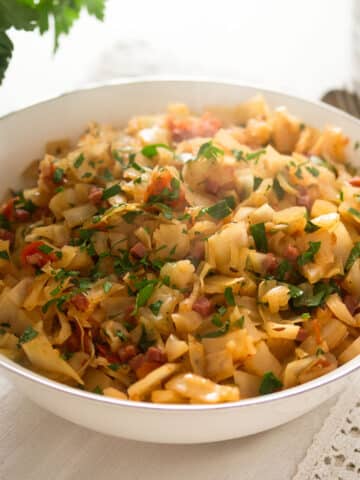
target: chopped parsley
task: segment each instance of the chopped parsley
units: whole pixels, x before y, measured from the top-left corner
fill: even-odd
[[[57,184],[62,182],[64,174],[64,170],[62,168],[56,167],[53,174],[53,182]]]
[[[142,352],[146,352],[148,349],[150,347],[154,345],[155,341],[154,339],[150,338],[148,333],[144,325],[142,323],[142,331],[140,339],[138,343],[138,346]]]
[[[6,250],[2,250],[1,252],[0,250],[0,259],[7,260],[11,259],[9,257],[9,256],[8,252]]]
[[[259,224],[254,224],[250,226],[250,231],[255,243],[256,248],[258,251],[263,253],[267,253],[268,249],[267,236],[266,238],[265,224],[263,223],[257,223]]]
[[[241,150],[233,149],[232,152],[234,156],[237,161],[245,160],[243,151]]]
[[[357,259],[360,258],[360,242],[356,242],[350,253],[348,258],[345,264],[345,272],[348,272],[351,268]]]
[[[320,173],[318,169],[314,167],[307,166],[306,169],[312,176],[317,177],[318,177]]]
[[[28,342],[32,340],[36,337],[38,336],[38,332],[35,330],[34,330],[32,326],[27,326],[23,333],[19,338],[18,345],[20,345]]]
[[[118,363],[112,363],[108,365],[108,368],[114,371],[118,371],[120,367],[120,364]]]
[[[330,163],[326,160],[321,157],[313,155],[311,156],[310,157],[310,162],[315,165],[318,166],[324,167],[326,168],[333,173],[336,177],[338,176],[338,172],[336,168]]]
[[[108,188],[103,191],[102,198],[104,200],[106,200],[122,192],[121,191],[120,185],[116,184]]]
[[[103,391],[98,385],[94,388],[93,393],[97,394],[102,395],[103,395]]]
[[[103,285],[103,289],[105,293],[107,293],[111,290],[112,286],[112,283],[109,281],[105,281]]]
[[[316,356],[320,356],[325,354],[325,353],[323,349],[319,347],[320,348],[317,348],[316,352]]]
[[[117,330],[116,333],[116,335],[120,340],[125,341],[127,340],[127,336],[120,330]]]
[[[307,320],[311,318],[311,317],[310,313],[306,312],[304,313],[302,313],[301,316],[302,319]]]
[[[217,147],[213,145],[214,144],[210,141],[201,145],[201,147],[200,147],[197,155],[196,160],[202,157],[212,161],[216,161],[218,156],[224,155],[224,151]]]
[[[230,321],[228,320],[226,320],[219,329],[214,331],[208,332],[204,334],[200,335],[200,338],[216,338],[224,335],[229,331],[230,325]],[[214,321],[214,317],[213,316],[212,322],[215,323]]]
[[[319,228],[319,227],[309,220],[308,220],[306,224],[304,229],[306,233],[312,233],[320,229]]]
[[[295,299],[301,297],[303,294],[304,293],[302,289],[297,286],[289,284],[285,285],[289,288],[289,292],[290,298],[291,298]]]
[[[313,308],[321,306],[327,298],[331,294],[339,291],[337,285],[331,281],[327,283],[323,282],[319,282],[314,285],[310,288],[303,288],[304,292],[302,296],[297,298],[293,300],[294,308],[306,307]]]
[[[39,246],[38,249],[39,250],[44,253],[46,254],[50,254],[54,249],[51,247],[45,244],[43,244]]]
[[[148,145],[142,148],[141,152],[144,156],[148,158],[152,158],[157,155],[158,152],[157,151],[158,148],[163,148],[171,151],[171,149],[168,145],[160,143],[158,144],[154,144]]]
[[[234,321],[236,322],[233,322],[233,325],[241,329],[244,327],[245,318],[246,317],[242,316],[238,319]]]
[[[292,270],[292,266],[290,262],[289,261],[285,259],[280,262],[276,270],[275,276],[278,280],[283,281],[285,278],[286,274]]]
[[[137,216],[143,213],[141,212],[143,211],[129,211],[122,215],[122,217],[127,224],[132,224]]]
[[[359,149],[360,146],[360,142],[358,141],[356,141],[354,145],[354,149],[355,151]]]
[[[283,199],[285,195],[285,191],[281,186],[277,177],[275,177],[273,181],[273,189],[279,201]]]
[[[146,304],[152,295],[155,289],[157,284],[157,280],[146,280],[146,281],[145,285],[141,288],[137,294],[136,298],[135,311],[134,313],[137,313],[138,309],[146,305]]]
[[[261,383],[259,389],[259,393],[262,395],[269,394],[282,388],[283,385],[281,381],[275,376],[273,372],[269,371],[271,372],[267,372],[263,375]]]
[[[266,153],[266,149],[263,149],[258,151],[246,154],[245,160],[248,161],[250,161],[255,160],[255,164],[257,164],[259,160],[260,156]]]
[[[76,159],[74,162],[74,167],[78,169],[82,164],[84,162],[85,158],[82,152]]]
[[[358,218],[360,218],[360,211],[355,209],[351,207],[348,210],[349,213],[354,216]]]
[[[107,167],[103,172],[102,174],[102,178],[106,181],[110,181],[114,179],[114,177],[110,170]]]
[[[298,256],[297,260],[298,266],[302,266],[313,261],[314,259],[315,254],[319,251],[321,245],[321,241],[315,242],[310,241],[308,249],[304,252]]]
[[[224,296],[227,304],[229,306],[235,306],[235,301],[232,289],[231,287],[226,287],[224,292]]]
[[[235,207],[235,201],[233,197],[226,197],[226,198],[211,206],[202,209],[199,214],[200,216],[206,213],[217,220],[225,218],[232,213],[232,211]]]
[[[157,301],[149,305],[149,307],[153,314],[156,316],[158,315],[160,310],[163,303],[162,299]]]
[[[263,180],[261,177],[259,177],[255,176],[254,179],[253,188],[255,192],[261,184]]]
[[[133,168],[138,171],[142,173],[146,172],[145,171],[145,169],[138,164],[135,160],[135,154],[131,154],[129,157],[129,160],[127,168]]]

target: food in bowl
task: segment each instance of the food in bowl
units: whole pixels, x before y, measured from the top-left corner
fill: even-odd
[[[282,108],[271,111],[261,95],[231,109],[214,108],[200,116],[191,113],[184,104],[172,104],[165,114],[135,117],[122,129],[92,123],[74,146],[67,139],[48,143],[45,156],[25,171],[26,180],[33,178],[32,186],[12,193],[2,206],[0,240],[1,293],[0,298],[0,352],[32,370],[64,383],[115,398],[164,403],[221,403],[262,395],[299,385],[331,371],[360,353],[360,179],[347,164],[348,139],[337,127],[329,126],[320,131],[305,124]]]

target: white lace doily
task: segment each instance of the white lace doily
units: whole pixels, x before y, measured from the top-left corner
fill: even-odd
[[[319,433],[315,437],[304,459],[299,465],[297,472],[293,480],[351,480],[360,479],[360,375],[354,376],[351,386],[341,395],[331,411]]]

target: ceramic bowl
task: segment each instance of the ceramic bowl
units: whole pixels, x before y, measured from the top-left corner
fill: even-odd
[[[83,426],[106,434],[143,441],[165,443],[191,443],[212,442],[245,436],[276,427],[306,413],[341,390],[360,366],[360,356],[330,373],[308,383],[283,391],[256,398],[218,405],[165,405],[117,400],[72,388],[48,379],[22,367],[0,355],[1,374],[7,375],[14,385],[33,401],[57,415]],[[285,94],[232,83],[203,80],[146,80],[142,79],[89,88],[69,93],[10,114],[0,120],[0,176],[3,180],[0,195],[9,187],[16,187],[24,167],[33,159],[43,154],[44,145],[47,140],[65,137],[76,139],[90,120],[122,125],[133,115],[163,112],[169,102],[180,101],[188,104],[193,111],[200,111],[207,105],[235,105],[258,93],[263,93],[271,107],[284,105],[306,123],[319,127],[329,124],[340,126],[351,139],[351,146],[360,136],[360,121],[326,105],[297,98]],[[350,155],[351,161],[356,162],[355,153],[351,147]]]

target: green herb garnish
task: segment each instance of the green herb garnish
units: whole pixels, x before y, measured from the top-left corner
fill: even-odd
[[[257,223],[259,224],[254,224],[250,226],[250,232],[254,240],[256,248],[259,252],[266,253],[268,252],[268,246],[265,228],[265,224],[263,223]]]
[[[275,177],[273,181],[273,189],[279,201],[283,199],[285,195],[285,191],[281,186],[277,177]]]
[[[163,303],[162,299],[157,301],[149,305],[149,307],[153,314],[156,316],[158,315],[161,307]]]
[[[106,200],[122,192],[121,191],[120,185],[116,184],[104,190],[102,195],[102,199],[105,200]]]
[[[226,287],[224,292],[224,296],[227,304],[229,305],[227,306],[235,306],[235,301],[232,289],[231,287]]]
[[[351,268],[357,259],[360,258],[360,242],[356,242],[350,253],[348,258],[345,264],[345,272],[347,273]]]
[[[82,164],[84,162],[85,158],[82,152],[76,159],[74,162],[74,166],[75,168],[79,168]]]
[[[273,393],[275,391],[281,389],[283,385],[281,381],[275,376],[273,372],[269,371],[271,372],[267,372],[263,375],[261,383],[259,389],[259,393],[262,395]]]
[[[2,250],[1,252],[0,250],[0,259],[7,260],[11,259],[9,257],[9,256],[8,252],[6,250]]]
[[[224,151],[217,147],[213,145],[214,144],[210,141],[201,145],[198,152],[196,159],[203,157],[207,159],[212,161],[216,161],[218,156],[224,155]]]
[[[168,145],[159,143],[160,144],[154,144],[148,145],[142,148],[141,152],[144,156],[148,158],[152,158],[158,154],[157,149],[160,147],[168,150],[171,151],[171,149]]]
[[[109,281],[105,281],[103,285],[103,289],[105,293],[107,293],[111,290],[112,286],[112,283]]]
[[[64,170],[62,168],[56,167],[53,174],[53,179],[54,183],[61,183],[63,179],[64,174]]]
[[[45,244],[43,244],[39,246],[38,249],[39,250],[44,253],[46,254],[50,254],[54,249],[51,247]]]
[[[309,248],[304,252],[298,256],[297,261],[298,265],[301,266],[313,261],[314,259],[315,254],[319,251],[321,245],[321,241],[315,242],[310,241],[309,244]]]
[[[18,345],[20,345],[28,342],[32,340],[36,337],[38,336],[38,332],[35,330],[34,330],[32,326],[27,326],[23,333],[19,338]]]

